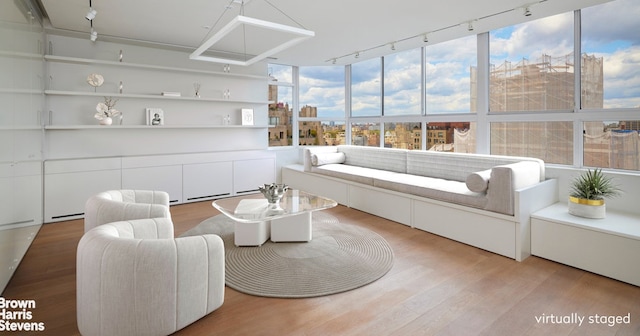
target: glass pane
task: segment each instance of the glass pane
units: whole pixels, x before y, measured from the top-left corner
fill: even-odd
[[[477,81],[476,77],[477,61],[477,37],[474,35],[450,41],[427,46],[425,53],[426,63],[425,67],[426,77],[425,89],[426,93],[426,108],[427,114],[449,113],[467,113],[476,111],[476,100],[477,94],[476,89]]]
[[[490,112],[521,111],[572,110],[574,106],[573,12],[566,13],[492,31],[490,35]]]
[[[345,66],[317,66],[315,67],[300,67],[299,72],[299,89],[300,117],[337,118],[345,118]]]
[[[291,87],[273,85],[269,85],[269,101],[273,101],[275,102],[269,105],[269,133],[268,131],[269,146],[288,146],[292,145],[292,112],[291,108],[293,95]]]
[[[592,121],[583,123],[584,157],[584,165],[592,167],[611,168],[631,170],[640,170],[640,139],[639,135],[640,125],[640,120],[632,120],[630,121]]]
[[[370,60],[352,64],[351,67],[351,112],[352,116],[381,116],[381,58],[376,58]]]
[[[434,151],[456,152],[469,153],[475,153],[475,132],[472,127],[475,129],[475,123],[465,122],[430,122],[427,126],[427,150]]]
[[[279,82],[284,83],[293,83],[293,70],[292,66],[284,65],[272,64],[268,64],[268,75],[270,80]]]
[[[422,61],[421,52],[422,49],[415,49],[407,51],[393,54],[384,57],[384,110],[383,114],[386,116],[409,115],[421,115],[422,104],[421,85],[422,78],[421,73],[421,65]]]
[[[533,157],[541,159],[547,163],[571,165],[573,160],[573,129],[572,122],[564,121],[556,122],[496,122],[490,124],[491,136],[491,154],[498,155]]]
[[[640,106],[640,59],[640,33],[640,21],[638,15],[640,4],[637,0],[618,0],[581,10],[582,34],[582,108],[632,108]]]
[[[385,133],[384,138],[384,147],[391,148],[412,149],[421,150],[422,137],[421,122],[406,122],[404,123],[385,123],[384,126]]]
[[[351,126],[351,145],[367,146],[378,147],[380,146],[380,123],[352,123]]]
[[[346,143],[345,138],[345,126],[344,122],[328,121],[299,121],[299,144],[303,146],[328,146],[341,145]]]

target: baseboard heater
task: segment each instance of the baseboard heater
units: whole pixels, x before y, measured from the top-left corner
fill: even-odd
[[[254,190],[238,191],[235,193],[237,194],[250,193],[259,191],[259,189],[252,189]]]
[[[230,193],[221,193],[223,194],[218,194],[212,195],[202,196],[187,198],[188,201],[203,199],[207,199],[212,198],[226,196],[230,196]]]
[[[78,216],[83,216],[84,214],[84,212],[82,213],[69,214],[63,215],[54,216],[50,217],[53,219],[59,219]]]

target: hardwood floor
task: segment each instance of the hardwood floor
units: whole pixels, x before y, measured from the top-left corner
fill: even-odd
[[[530,257],[522,263],[349,208],[339,206],[328,211],[342,222],[369,228],[386,238],[392,247],[396,258],[392,270],[380,280],[356,290],[324,297],[305,299],[281,299],[254,297],[226,288],[224,306],[181,331],[175,335],[640,335],[640,288],[536,257]],[[75,251],[83,230],[82,219],[43,226],[3,294],[6,299],[34,299],[37,305],[33,312],[32,322],[44,322],[46,330],[36,335],[77,335],[75,291]],[[178,235],[217,213],[208,201],[175,206],[170,209]],[[607,316],[630,317],[630,321],[620,321],[609,327]],[[571,320],[561,321],[574,317],[585,317],[581,326]]]

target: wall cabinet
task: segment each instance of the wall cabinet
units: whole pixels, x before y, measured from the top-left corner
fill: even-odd
[[[275,160],[271,159],[255,159],[253,160],[243,160],[234,162],[233,170],[233,177],[234,193],[239,194],[258,191],[258,187],[261,185],[276,182],[275,175]]]
[[[183,166],[184,179],[183,177],[184,194],[183,196],[185,202],[199,201],[203,199],[231,196],[233,189],[232,176],[233,172],[232,170],[233,162],[217,162],[215,163],[191,164]]]
[[[160,190],[165,191],[169,194],[170,203],[175,204],[182,203],[182,175],[183,177],[182,165],[170,165],[172,166],[149,167],[122,169],[122,189]]]

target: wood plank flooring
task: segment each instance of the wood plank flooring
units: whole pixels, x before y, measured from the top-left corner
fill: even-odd
[[[522,263],[349,208],[339,206],[328,211],[342,222],[368,228],[385,237],[394,250],[395,262],[391,271],[378,281],[358,289],[340,294],[310,299],[282,299],[255,297],[226,288],[224,306],[181,331],[175,335],[640,335],[640,288],[536,257],[530,257]],[[2,296],[8,299],[34,299],[37,304],[32,321],[44,322],[46,330],[33,335],[77,335],[75,291],[75,251],[83,230],[83,220],[44,224]],[[217,213],[208,201],[171,207],[177,236]],[[608,323],[607,316],[628,316],[630,323]],[[586,318],[581,325],[560,320],[573,315]]]

